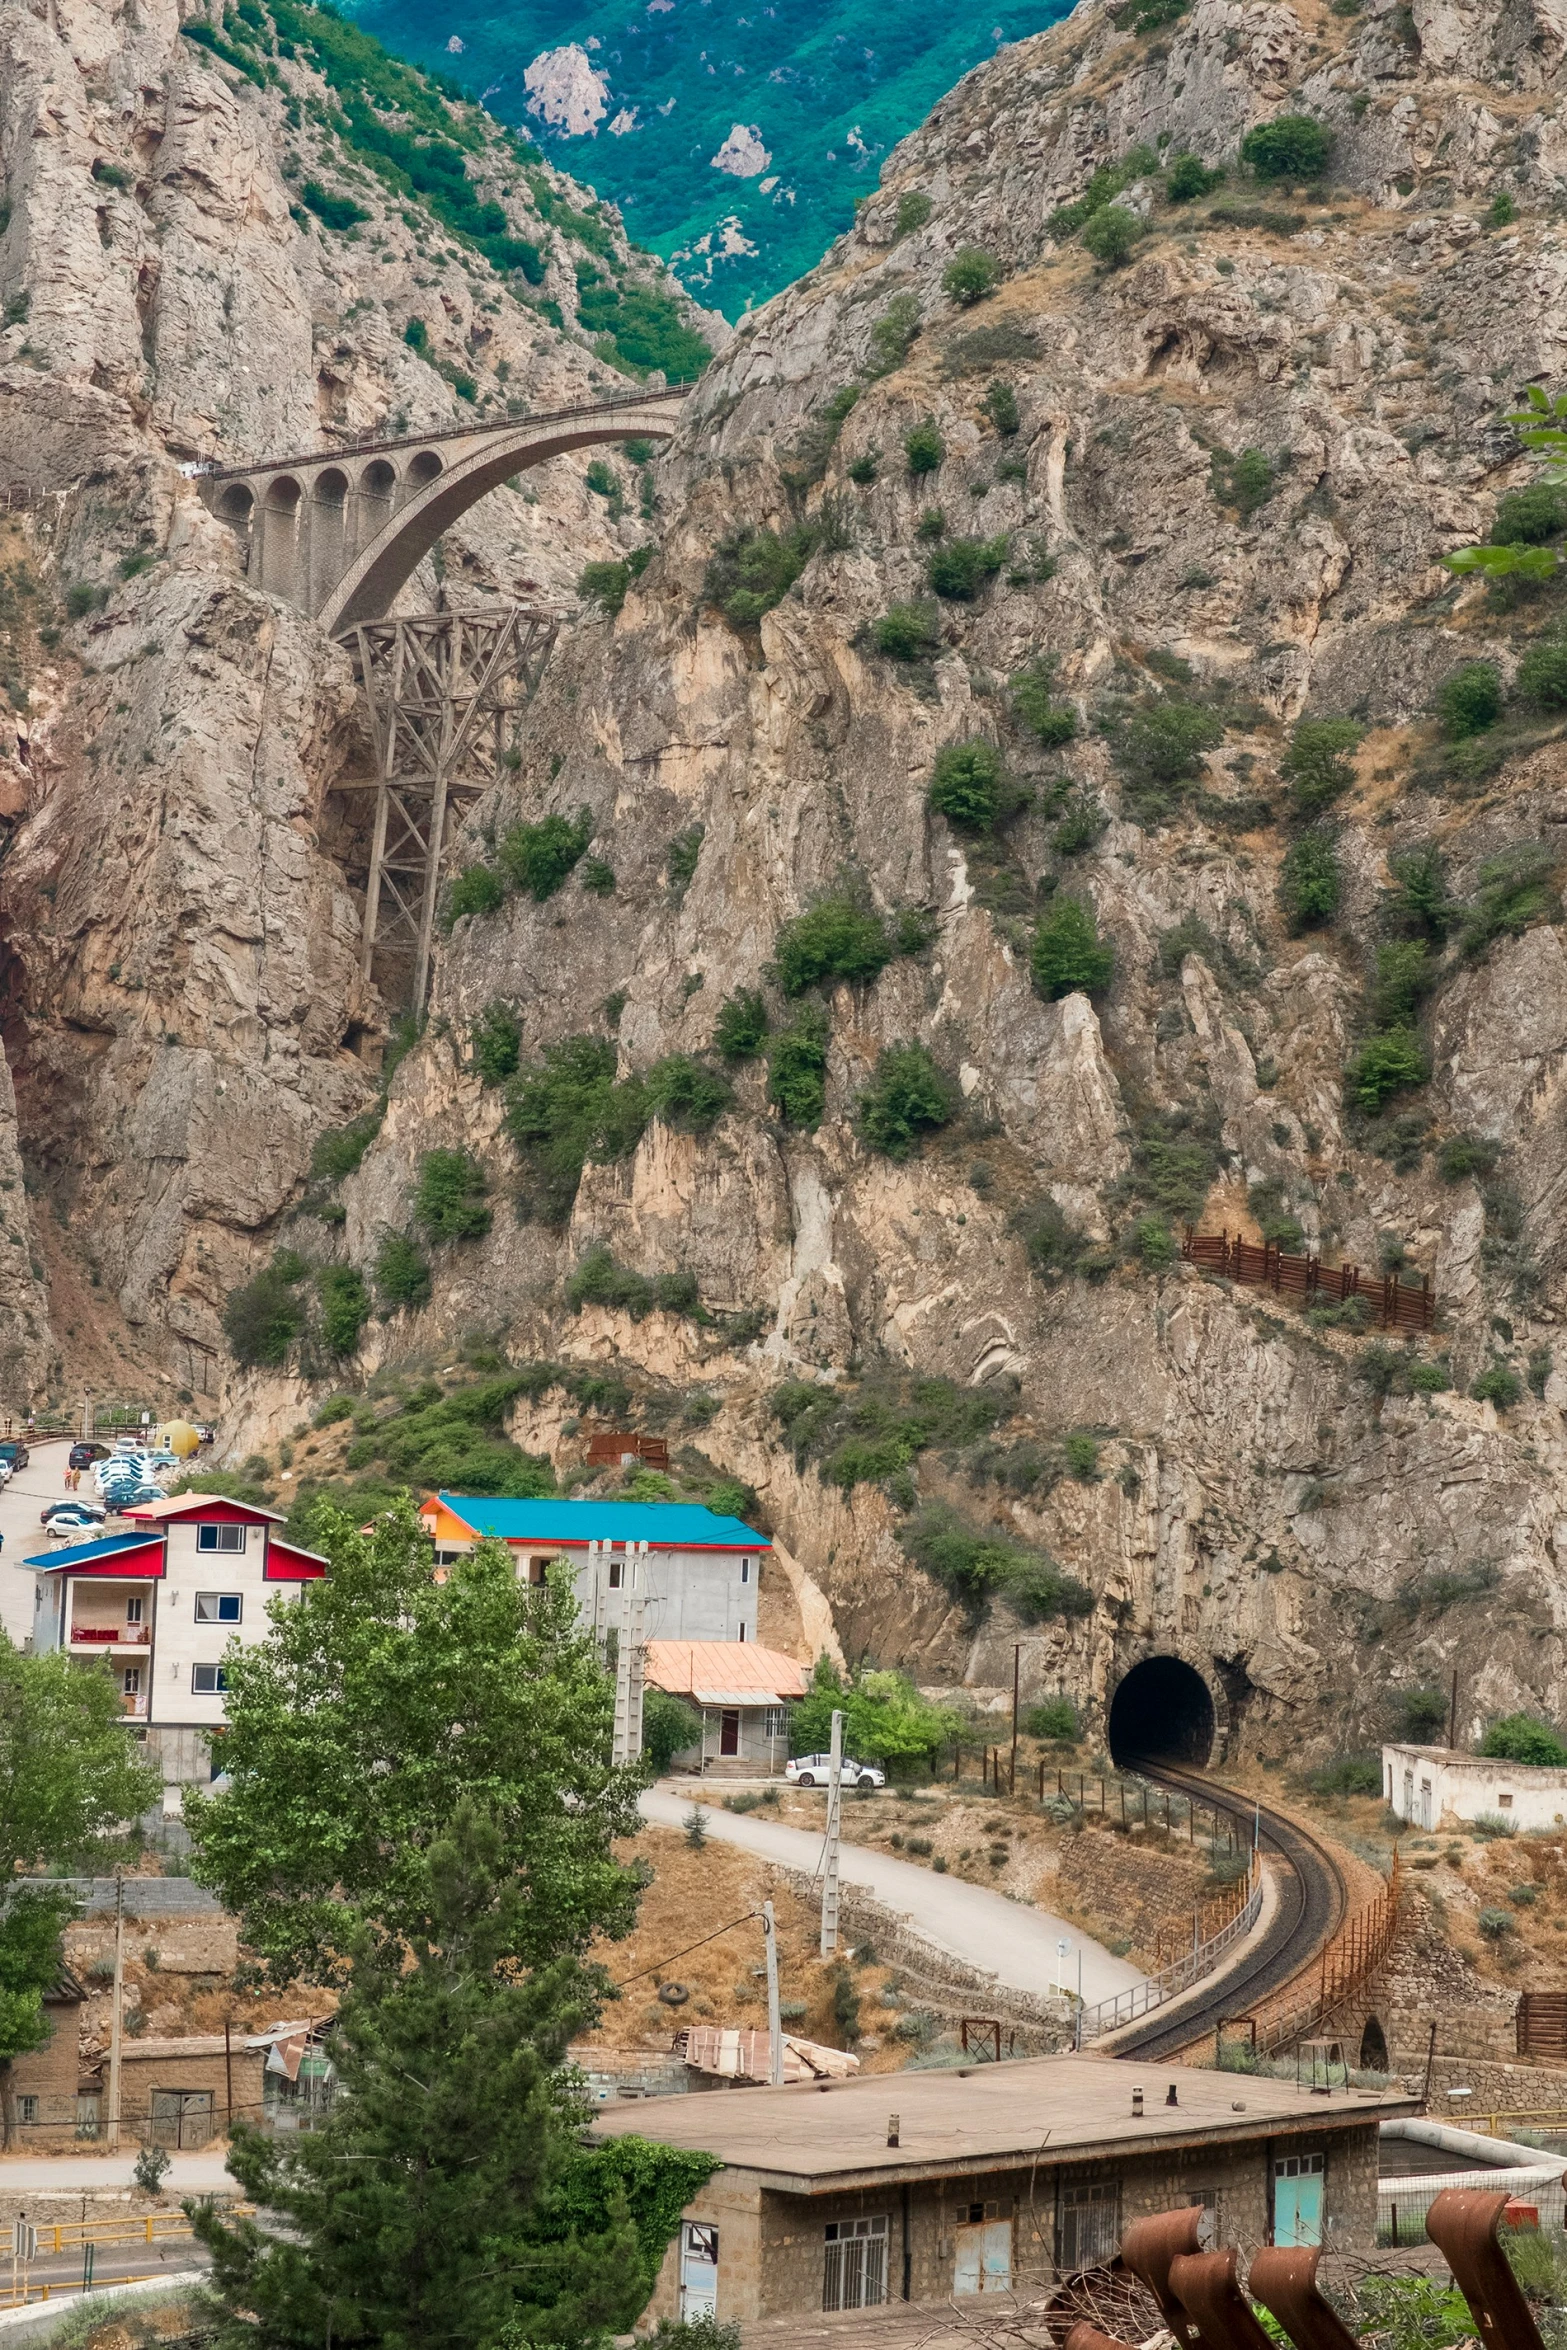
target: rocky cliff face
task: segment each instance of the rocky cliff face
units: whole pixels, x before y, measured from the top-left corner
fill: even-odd
[[[1455,666],[1486,660],[1504,687],[1561,626],[1558,596],[1461,585],[1441,566],[1534,471],[1502,419],[1523,385],[1559,379],[1567,292],[1552,208],[1567,170],[1559,112],[1565,29],[1547,0],[1331,10],[1199,0],[1185,13],[1092,6],[970,76],[896,155],[851,238],[745,327],[704,380],[662,480],[657,550],[615,616],[585,620],[559,648],[533,710],[521,769],[468,848],[483,863],[512,824],[591,811],[593,866],[452,928],[423,1040],[399,1065],[382,1126],[313,1241],[364,1267],[409,1220],[423,1154],[460,1146],[487,1172],[491,1231],[435,1251],[432,1303],[371,1328],[370,1359],[440,1359],[475,1333],[510,1358],[619,1364],[664,1412],[699,1388],[705,1457],[752,1484],[854,1653],[996,1688],[1023,1643],[1025,1687],[1101,1701],[1130,1661],[1157,1649],[1202,1671],[1232,1742],[1268,1756],[1365,1742],[1389,1722],[1387,1693],[1462,1678],[1465,1721],[1515,1703],[1562,1704],[1567,1367],[1551,1360],[1563,1306],[1561,1077],[1567,982],[1556,888],[1567,797],[1555,707],[1514,695],[1499,726],[1444,739],[1431,713]],[[311,840],[324,773],[352,720],[337,655],[237,583],[165,463],[139,459],[169,567],[119,590],[84,645],[99,674],[53,686],[61,785],[22,825],[5,883],[22,1122],[77,1185],[133,1311],[164,1281],[211,1313],[248,1247],[276,1239],[310,1139],[372,1093],[350,1037],[377,1027],[352,985],[354,908]],[[1409,1349],[1168,1261],[1183,1221],[1430,1276],[1441,1326]],[[119,483],[148,443],[129,392],[93,386],[87,321],[70,367],[5,377],[14,412],[121,447]],[[887,951],[873,976],[790,995],[774,959],[786,924],[824,898],[881,918]],[[928,1053],[952,1113],[891,1156],[858,1107],[890,1048]],[[1052,997],[1030,969],[1036,927],[1075,896],[1115,954],[1109,983]],[[987,744],[1028,804],[979,832],[928,805],[939,754]],[[1248,128],[1303,113],[1333,134],[1326,176],[1259,186],[1235,162]],[[545,1106],[526,1075],[571,1037],[613,1047],[619,1107]],[[732,1100],[711,1116],[671,1057],[720,1073],[718,1007],[761,992],[772,1044],[727,1068]],[[89,738],[131,799],[107,831],[136,840],[136,889],[105,883],[85,766]],[[1123,267],[1096,262],[1068,213],[1111,181],[1141,228]],[[1408,1084],[1372,1114],[1344,1081],[1370,1035],[1404,1037]],[[1361,733],[1319,791],[1289,752],[1300,719],[1353,718]],[[499,1004],[520,1030],[521,1111],[475,1061],[475,1030]],[[821,1117],[787,1119],[778,1094],[824,1036]],[[966,307],[942,283],[967,247],[997,263],[995,291]],[[342,369],[380,387],[402,356],[368,324]],[[142,755],[170,708],[191,736],[182,782]],[[216,810],[232,914],[203,888],[203,800]],[[1313,922],[1297,919],[1302,840],[1333,880]],[[518,1407],[519,1443],[561,1440],[560,1397]],[[1228,178],[1173,203],[1167,167],[1185,151]],[[571,1115],[597,1140],[575,1193],[559,1171]],[[245,1074],[248,1127],[213,1111],[219,1065]],[[85,563],[84,491],[59,522],[63,568]],[[250,1390],[242,1448],[296,1401]],[[663,1114],[628,1117],[629,1081],[659,1067]],[[1435,849],[1425,917],[1396,874]],[[1063,1606],[1047,1558],[1087,1589]],[[220,301],[190,346],[218,350]]]
[[[309,10],[199,14],[88,4],[0,9],[0,514],[11,508],[20,598],[6,663],[14,726],[0,716],[0,800],[13,827],[1,877],[6,1033],[28,1156],[45,1177],[72,1278],[62,1348],[75,1376],[162,1378],[216,1397],[221,1303],[299,1186],[316,1137],[372,1098],[386,1013],[359,981],[359,911],[339,864],[321,851],[335,788],[365,755],[348,661],[313,625],[244,584],[237,545],[201,506],[189,465],[309,450],[343,437],[558,406],[625,381],[574,333],[581,279],[652,289],[676,325],[700,317],[627,247],[618,225],[569,182],[504,143],[494,126]],[[638,533],[619,513],[635,482],[623,465],[612,501],[589,494],[580,468],[556,463],[486,501],[409,590],[413,607],[482,593],[566,593],[585,555],[613,556]],[[435,211],[397,173],[412,143],[450,166]],[[33,1384],[49,1364],[29,1339]]]

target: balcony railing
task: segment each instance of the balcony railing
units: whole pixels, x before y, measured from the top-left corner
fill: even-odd
[[[133,1624],[122,1626],[73,1626],[70,1635],[71,1644],[120,1644],[135,1647],[147,1647],[150,1636],[148,1626]]]
[[[121,1713],[128,1719],[146,1720],[148,1712],[148,1697],[146,1693],[121,1693]]]

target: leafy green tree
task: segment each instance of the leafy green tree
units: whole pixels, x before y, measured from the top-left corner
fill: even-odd
[[[1445,678],[1437,699],[1443,734],[1451,741],[1467,740],[1491,727],[1502,714],[1503,698],[1500,676],[1493,662],[1478,660],[1462,663]]]
[[[879,1056],[869,1085],[859,1098],[859,1127],[868,1147],[896,1160],[906,1159],[921,1135],[941,1129],[953,1118],[957,1099],[954,1087],[922,1044],[913,1043],[885,1048]]]
[[[1357,1107],[1372,1115],[1380,1113],[1386,1102],[1401,1092],[1425,1085],[1431,1072],[1417,1035],[1408,1028],[1395,1028],[1368,1037],[1349,1068],[1348,1083],[1349,1095]]]
[[[1161,699],[1136,712],[1123,729],[1115,748],[1118,762],[1135,782],[1169,785],[1200,773],[1205,753],[1223,741],[1224,722],[1214,713],[1201,705]]]
[[[1328,126],[1310,115],[1286,114],[1254,127],[1240,143],[1240,158],[1261,180],[1300,180],[1318,178],[1325,172],[1333,150],[1333,135]]]
[[[791,1710],[790,1747],[795,1755],[829,1751],[833,1710],[844,1712],[844,1751],[856,1760],[873,1762],[885,1768],[912,1761],[930,1763],[956,1733],[958,1718],[951,1710],[924,1699],[907,1677],[897,1672],[863,1671],[847,1680],[825,1655],[817,1661],[809,1693]]]
[[[1173,204],[1183,204],[1205,196],[1224,180],[1223,169],[1208,170],[1197,155],[1188,151],[1176,156],[1169,165],[1165,186],[1166,197]]]
[[[842,978],[856,983],[874,979],[895,954],[895,945],[881,917],[842,893],[825,896],[800,915],[783,924],[774,949],[778,983],[787,996],[798,996],[810,987]]]
[[[275,2139],[237,2123],[229,2167],[270,2225],[196,2206],[192,2222],[212,2256],[211,2287],[225,2317],[219,2340],[294,2350],[325,2341],[377,2350],[521,2340],[540,2345],[587,2346],[638,2316],[681,2207],[717,2165],[642,2142],[631,2157],[590,2153],[578,2143],[582,2114],[561,2074],[568,2042],[595,2019],[605,1979],[570,1947],[519,1972],[516,1953],[532,1936],[504,1832],[466,1796],[407,1877],[416,1910],[401,1933],[363,1917],[349,1927],[345,1947],[352,1969],[335,2024],[334,2053],[343,2095],[315,2132]]]
[[[485,1199],[487,1179],[481,1164],[464,1150],[439,1148],[422,1154],[415,1192],[415,1216],[434,1242],[441,1243],[482,1237],[490,1229],[491,1211]]]
[[[942,290],[961,307],[971,307],[993,294],[1001,281],[1002,273],[1000,264],[992,254],[980,247],[961,247],[942,274]]]
[[[1342,898],[1342,875],[1335,843],[1329,832],[1311,830],[1293,840],[1282,859],[1277,895],[1290,930],[1296,933],[1333,921]]]
[[[876,649],[888,657],[902,662],[923,658],[939,641],[939,617],[932,606],[898,602],[876,621],[873,634]]]
[[[1354,784],[1354,772],[1347,755],[1362,741],[1364,728],[1350,719],[1301,719],[1293,729],[1290,743],[1279,765],[1290,785],[1292,802],[1297,813],[1307,817],[1320,814]]]
[[[1567,1745],[1550,1725],[1529,1713],[1521,1711],[1497,1718],[1488,1727],[1477,1751],[1483,1756],[1511,1760],[1526,1764],[1559,1767],[1567,1764]]]
[[[107,1842],[158,1799],[159,1775],[141,1763],[124,1719],[114,1682],[99,1660],[79,1660],[59,1652],[38,1656],[20,1653],[0,1634],[0,1881],[10,1887],[18,1875],[92,1860]],[[61,1964],[60,1932],[71,1905],[57,1889],[30,1885],[12,1891],[0,1910],[0,2067],[49,2039],[42,2000]]]
[[[1398,941],[1378,947],[1376,981],[1372,993],[1373,1018],[1383,1027],[1407,1026],[1413,1021],[1419,1005],[1435,982],[1436,972],[1423,939]]]
[[[939,428],[933,419],[927,419],[912,428],[904,437],[905,466],[911,475],[921,476],[938,470],[945,458],[945,444]]]
[[[774,1033],[768,1048],[768,1099],[779,1108],[786,1124],[811,1132],[818,1126],[825,1111],[829,1029],[826,1013],[818,1004],[801,1003],[789,1028]]]
[[[1440,944],[1459,918],[1459,909],[1448,897],[1445,858],[1434,842],[1390,856],[1389,865],[1396,887],[1385,895],[1384,904],[1388,917],[1401,928]]]
[[[1567,639],[1556,638],[1532,645],[1520,660],[1516,680],[1517,689],[1524,699],[1542,708],[1557,710],[1567,707]]]
[[[1080,235],[1082,244],[1105,270],[1113,270],[1124,266],[1130,259],[1143,233],[1144,224],[1135,212],[1124,206],[1111,204],[1095,212],[1084,225]]]
[[[230,1294],[223,1312],[224,1333],[236,1361],[247,1367],[280,1367],[286,1363],[305,1326],[308,1303],[300,1291],[309,1269],[297,1252],[277,1251],[272,1264]]]
[[[503,835],[498,848],[500,863],[515,887],[542,903],[557,891],[588,848],[593,829],[591,813],[584,808],[575,824],[559,814],[549,815],[537,823],[518,823]]]
[[[1023,1713],[1022,1726],[1028,1736],[1042,1740],[1076,1740],[1079,1725],[1076,1708],[1068,1698],[1058,1697],[1029,1706]]]
[[[515,1074],[519,1063],[521,1036],[520,1024],[512,1007],[498,1000],[492,1000],[474,1022],[471,1034],[473,1064],[484,1084],[498,1084]]]
[[[998,748],[985,738],[977,737],[966,742],[945,746],[936,756],[928,798],[930,806],[960,829],[985,833],[1018,804],[1018,795],[1010,783]]]
[[[374,1267],[376,1291],[382,1307],[389,1311],[419,1307],[428,1301],[431,1289],[430,1267],[409,1235],[387,1230],[381,1239]]]
[[[652,1066],[644,1080],[645,1096],[650,1114],[680,1132],[706,1133],[732,1104],[734,1092],[725,1077],[690,1055],[671,1055]]]
[[[741,989],[724,1001],[718,1013],[713,1039],[714,1048],[727,1060],[737,1062],[755,1058],[763,1051],[769,1031],[769,1021],[765,1000],[760,991]]]
[[[188,1799],[197,1876],[243,1919],[243,1936],[281,1979],[335,1980],[347,1937],[368,1919],[379,1934],[411,1943],[428,1927],[430,1854],[466,1800],[482,1807],[500,1840],[505,1873],[517,1886],[509,1954],[530,1968],[583,1952],[594,1934],[629,1931],[638,1894],[634,1874],[614,1857],[613,1840],[635,1833],[638,1773],[609,1765],[612,1691],[565,1584],[522,1585],[504,1545],[480,1544],[435,1582],[428,1541],[410,1504],[391,1510],[362,1533],[351,1515],[323,1501],[314,1510],[311,1546],[330,1560],[331,1572],[276,1609],[266,1639],[232,1653],[222,1754],[227,1788]]]
[[[643,1714],[643,1749],[655,1774],[660,1775],[667,1771],[675,1754],[701,1744],[703,1724],[700,1711],[677,1697],[650,1686],[645,1692]]]
[[[990,541],[959,537],[936,547],[927,560],[926,572],[929,585],[938,596],[951,601],[973,601],[987,580],[1000,570],[1007,557],[1009,539],[1004,532]]]
[[[1055,1000],[1077,991],[1092,995],[1107,989],[1114,974],[1115,952],[1113,945],[1100,939],[1091,905],[1074,896],[1058,895],[1036,928],[1031,956],[1034,981],[1042,994]]]
[[[482,862],[477,862],[462,869],[453,879],[448,889],[443,914],[443,925],[448,933],[457,920],[467,916],[483,916],[495,913],[504,904],[506,894],[504,878],[494,868]]]
[[[371,1312],[371,1299],[363,1275],[352,1266],[333,1265],[322,1268],[317,1277],[322,1339],[331,1352],[343,1357],[357,1352],[361,1331]]]

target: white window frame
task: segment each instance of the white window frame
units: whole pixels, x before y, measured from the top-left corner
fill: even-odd
[[[880,2306],[887,2304],[887,2267],[888,2221],[884,2214],[826,2224],[824,2231],[823,2311],[838,2311]]]
[[[192,1663],[191,1691],[193,1695],[220,1696],[227,1694],[226,1669],[222,1663],[198,1663]],[[210,1685],[203,1685],[198,1676],[209,1673],[214,1677]]]
[[[197,1624],[236,1625],[243,1621],[243,1595],[238,1593],[209,1591],[199,1591],[194,1595],[193,1619]],[[210,1607],[220,1612],[225,1604],[232,1602],[233,1613],[203,1612]]]
[[[121,1688],[123,1695],[134,1697],[141,1695],[141,1666],[131,1666],[123,1669]]]
[[[139,1625],[143,1623],[145,1603],[143,1596],[139,1594],[129,1594],[126,1603],[126,1623]]]
[[[249,1528],[242,1524],[220,1523],[198,1524],[196,1531],[198,1552],[217,1553],[236,1555],[245,1553]]]
[[[787,1736],[788,1722],[788,1709],[783,1706],[765,1708],[763,1723],[763,1735],[771,1741]]]

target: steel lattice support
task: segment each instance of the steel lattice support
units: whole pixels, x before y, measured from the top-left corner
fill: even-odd
[[[375,791],[361,963],[368,980],[377,950],[400,946],[413,954],[413,1011],[421,1011],[428,986],[432,941],[446,859],[462,822],[477,799],[503,776],[526,707],[537,689],[558,630],[558,615],[537,606],[506,605],[361,624],[346,637],[367,701],[376,756],[376,779],[357,788]]]

